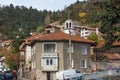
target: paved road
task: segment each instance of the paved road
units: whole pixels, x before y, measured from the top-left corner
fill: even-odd
[[[84,79],[87,80],[94,78],[102,78],[108,76],[113,76],[120,75],[120,74],[116,73],[116,70],[106,70],[108,71],[104,71],[92,73],[88,74],[84,74]]]

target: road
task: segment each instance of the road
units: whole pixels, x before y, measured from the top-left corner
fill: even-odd
[[[103,78],[109,76],[115,76],[120,75],[120,74],[117,73],[116,70],[105,70],[107,71],[93,72],[95,73],[85,74],[83,75],[85,80],[87,80],[95,78]]]

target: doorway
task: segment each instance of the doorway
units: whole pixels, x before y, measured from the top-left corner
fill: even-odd
[[[47,80],[50,80],[51,79],[51,75],[50,72],[47,72]]]

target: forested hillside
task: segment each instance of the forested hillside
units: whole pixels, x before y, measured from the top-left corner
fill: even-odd
[[[39,11],[36,9],[34,9],[31,7],[28,8],[24,6],[15,6],[11,4],[12,5],[6,6],[1,6],[0,9],[0,39],[8,39],[16,37],[19,33],[19,31],[22,31],[23,38],[24,37],[28,36],[30,32],[37,31],[41,31],[42,28],[46,25],[55,21],[64,21],[69,18],[75,21],[81,22],[79,23],[82,25],[88,25],[94,27],[98,27],[100,23],[101,22],[94,22],[96,18],[96,16],[100,11],[101,10],[97,7],[95,7],[95,4],[96,0],[87,0],[89,1],[85,1],[81,2],[77,1],[74,3],[68,6],[65,6],[64,10],[60,11],[61,10],[55,11],[46,11],[48,10]]]
[[[22,34],[23,32],[24,36],[28,36],[30,32],[35,31],[39,28],[37,27],[42,27],[52,22],[57,21],[63,21],[69,18],[73,19],[71,20],[75,20],[80,21],[81,20],[80,17],[79,13],[84,11],[83,5],[87,2],[81,2],[77,1],[76,3],[69,5],[71,6],[65,7],[66,8],[62,11],[47,11],[48,10],[39,11],[36,9],[31,8],[33,7],[28,8],[24,6],[15,6],[11,4],[12,5],[6,6],[1,6],[0,9],[0,39],[5,39],[12,38],[18,34],[19,34],[18,31],[22,29]]]

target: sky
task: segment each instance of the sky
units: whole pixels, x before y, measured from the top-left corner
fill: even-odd
[[[31,8],[36,8],[38,10],[44,10],[45,9],[53,11],[62,10],[63,10],[65,6],[69,6],[69,5],[74,3],[78,0],[0,0],[0,6],[13,4],[14,6],[18,6],[16,5],[20,6],[24,6],[28,8],[31,6],[33,7]],[[84,0],[80,0],[78,1],[82,1]]]

